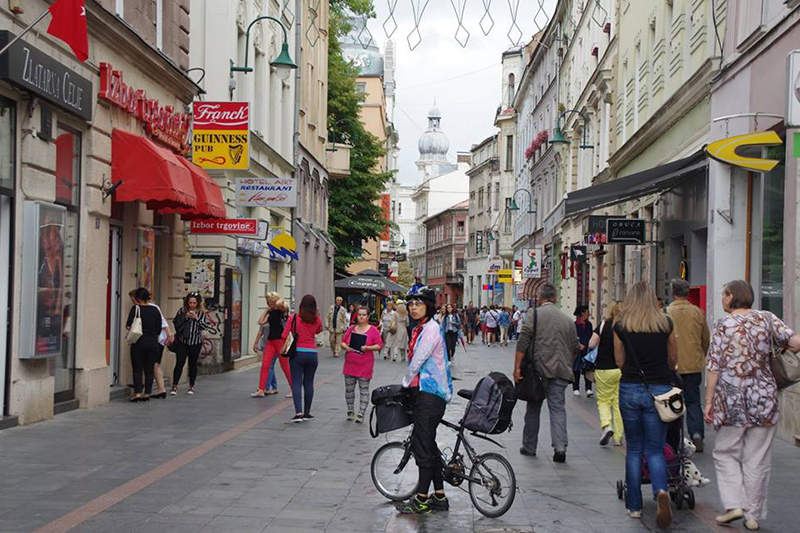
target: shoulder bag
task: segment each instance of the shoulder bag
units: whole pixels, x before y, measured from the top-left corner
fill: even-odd
[[[779,390],[783,389],[796,383],[800,382],[800,358],[794,353],[783,348],[777,341],[773,320],[762,313],[762,317],[769,322],[770,332],[770,344],[771,348],[770,365]]]
[[[388,328],[390,334],[395,334],[397,330],[397,317],[396,312],[392,317],[390,324]]]
[[[297,315],[295,315],[292,320],[292,324],[291,329],[285,341],[281,351],[281,355],[288,358],[291,358],[295,356],[297,352],[297,342],[296,325]]]
[[[516,385],[515,390],[517,399],[530,402],[542,402],[546,397],[546,389],[543,377],[540,372],[536,369],[534,361],[536,339],[538,315],[536,307],[534,305],[533,318],[533,329],[532,338],[530,344],[523,360],[521,369],[522,379]]]
[[[141,311],[140,306],[136,306],[135,316],[128,331],[126,335],[126,341],[130,344],[134,344],[140,339],[143,334],[141,315]]]
[[[623,333],[622,338],[625,345],[626,355],[630,355],[636,365],[643,382],[646,387],[661,420],[666,423],[672,422],[680,418],[685,412],[685,402],[684,393],[682,389],[673,386],[671,390],[666,393],[657,396],[653,395],[652,391],[644,373],[639,365],[638,360],[626,332],[620,328],[618,331]]]

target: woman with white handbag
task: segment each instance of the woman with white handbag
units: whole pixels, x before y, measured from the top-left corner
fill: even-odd
[[[134,293],[134,304],[130,310],[126,324],[128,332],[126,338],[127,342],[131,344],[130,352],[133,374],[134,393],[130,400],[132,402],[148,401],[152,389],[154,374],[154,366],[159,356],[159,336],[162,330],[162,312],[156,307],[147,304],[152,297],[146,288],[140,287]],[[144,383],[141,381],[144,374]]]
[[[677,391],[676,396],[680,398],[680,390],[673,388],[674,373],[677,363],[677,344],[671,319],[661,311],[655,293],[647,282],[638,282],[631,287],[619,316],[614,325],[614,354],[617,365],[622,371],[619,393],[619,401],[627,444],[626,457],[626,507],[629,518],[639,519],[642,515],[642,496],[641,492],[643,455],[646,455],[654,497],[657,503],[656,523],[660,529],[668,528],[672,519],[667,480],[667,468],[664,450],[666,442],[667,424],[657,405],[658,400]]]
[[[800,351],[800,337],[771,312],[753,310],[754,292],[748,281],[735,280],[725,284],[722,293],[722,305],[727,315],[715,324],[707,359],[707,382],[704,418],[707,423],[713,424],[717,432],[713,454],[720,495],[726,513],[715,518],[719,524],[728,524],[744,518],[744,527],[749,530],[759,530],[758,520],[766,518],[773,438],[779,416],[778,393],[779,385],[776,381],[775,360],[782,350],[788,348],[794,352]]]

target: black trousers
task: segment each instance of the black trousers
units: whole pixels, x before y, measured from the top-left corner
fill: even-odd
[[[454,357],[455,352],[457,344],[458,332],[445,332],[445,343],[448,358],[451,362]]]
[[[580,380],[583,375],[585,389],[587,392],[592,390],[592,383],[586,379],[585,373],[582,371],[573,371],[574,378],[573,385],[573,390],[576,391],[580,390]]]
[[[443,484],[441,455],[436,440],[436,434],[437,428],[445,413],[446,403],[443,399],[436,395],[420,391],[417,395],[413,416],[414,424],[411,437],[411,449],[419,469],[419,478],[417,490],[418,494],[427,494],[433,480],[434,490],[440,491],[444,489]]]
[[[149,395],[152,390],[154,375],[154,365],[158,358],[158,351],[159,345],[156,339],[152,339],[142,336],[136,343],[132,345],[130,353],[133,373],[134,392],[137,394],[141,393],[143,389],[145,393]],[[144,374],[144,384],[141,382]]]
[[[180,342],[177,348],[176,355],[176,361],[174,369],[172,383],[173,387],[177,386],[181,378],[184,366],[188,357],[188,364],[189,386],[194,387],[198,371],[198,362],[202,344],[192,345],[190,346]]]

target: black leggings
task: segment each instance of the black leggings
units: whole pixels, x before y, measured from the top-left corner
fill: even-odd
[[[172,384],[175,388],[181,379],[183,368],[188,357],[189,367],[188,371],[189,377],[189,386],[194,387],[198,371],[198,362],[202,344],[189,346],[181,342],[177,347],[176,358],[176,363],[174,368]]]
[[[132,365],[134,390],[135,394],[140,394],[144,387],[144,392],[149,395],[152,390],[154,375],[154,365],[158,357],[158,344],[155,340],[143,337],[139,339],[136,343],[132,345],[130,353]],[[142,382],[142,377],[144,373],[144,385]]]
[[[458,332],[445,332],[445,341],[448,359],[452,361],[455,353],[457,342],[458,336]]]
[[[414,423],[411,438],[411,448],[418,466],[419,472],[417,494],[427,494],[432,480],[436,491],[444,490],[443,483],[441,456],[436,440],[436,430],[444,415],[446,406],[446,402],[438,396],[421,391],[417,396],[413,417]]]

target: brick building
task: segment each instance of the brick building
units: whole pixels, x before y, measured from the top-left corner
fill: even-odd
[[[437,306],[451,303],[459,306],[463,305],[464,275],[466,271],[467,221],[469,202],[466,200],[424,220],[424,224],[426,235],[426,275],[427,285],[437,290]]]

